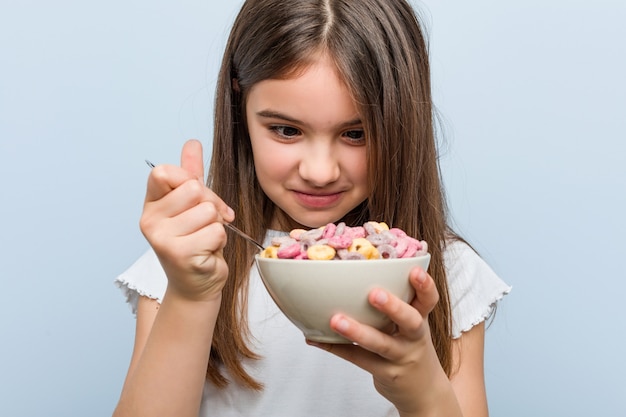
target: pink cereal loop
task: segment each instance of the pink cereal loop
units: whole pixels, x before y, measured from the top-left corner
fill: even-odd
[[[348,237],[350,236],[340,235],[342,236],[334,236],[328,239],[328,240],[327,244],[332,247],[336,249],[346,249],[350,247],[352,243],[352,238]]]
[[[402,257],[404,258],[413,257],[417,252],[419,248],[419,243],[416,239],[410,238],[406,238],[408,239],[407,244],[408,244],[407,248]]]
[[[397,237],[400,238],[407,237],[407,234],[402,229],[396,228],[392,228],[388,230]]]
[[[347,228],[346,229],[345,235],[346,234],[354,239],[359,238],[364,238],[367,234],[364,227],[360,226],[355,227]]]
[[[427,242],[422,240],[423,241],[419,241],[419,247],[414,256],[422,256],[428,253],[428,246]]]
[[[408,245],[409,242],[407,238],[397,238],[395,247],[396,253],[398,258],[404,257],[404,253],[407,251]]]
[[[337,227],[334,223],[328,223],[323,230],[322,237],[322,238],[327,239],[333,237],[335,234]]]
[[[290,259],[294,258],[301,253],[301,247],[299,243],[294,241],[293,243],[286,245],[280,247],[277,252],[277,257],[281,259]]]

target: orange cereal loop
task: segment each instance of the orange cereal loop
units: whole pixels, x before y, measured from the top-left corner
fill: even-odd
[[[335,249],[328,245],[323,245],[317,244],[310,246],[307,250],[307,255],[308,259],[313,260],[330,260],[334,258],[336,253]]]
[[[269,246],[262,251],[260,255],[261,258],[271,258],[275,259],[279,257],[277,255],[278,251],[278,247],[274,246]]]
[[[303,229],[294,229],[290,231],[289,236],[294,239],[299,240],[300,235],[306,231]]]
[[[388,231],[389,230],[389,226],[384,222],[369,221],[368,224],[369,224],[373,227],[376,232],[376,233],[380,233],[384,231]]]

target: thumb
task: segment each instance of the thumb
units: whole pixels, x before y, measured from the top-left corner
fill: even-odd
[[[203,151],[201,143],[197,140],[193,139],[186,142],[183,146],[181,154],[181,167],[202,182],[204,182],[204,170]]]
[[[416,292],[416,296],[412,304],[421,314],[423,317],[427,317],[428,315],[439,301],[439,294],[434,281],[430,275],[420,267],[415,267],[410,273],[410,281]]]

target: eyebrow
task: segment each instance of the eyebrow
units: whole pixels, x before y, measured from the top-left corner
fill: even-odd
[[[306,123],[276,111],[270,110],[262,110],[256,113],[257,116],[263,118],[275,119],[279,119],[290,123],[302,125],[306,125]],[[339,125],[339,128],[343,128],[362,124],[361,118],[357,118],[344,122]]]

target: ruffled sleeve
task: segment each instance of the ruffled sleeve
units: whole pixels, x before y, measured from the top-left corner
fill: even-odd
[[[149,249],[126,270],[115,279],[115,283],[123,292],[134,314],[136,313],[138,300],[140,295],[156,300],[161,303],[167,287],[167,278],[156,255],[152,249]]]
[[[488,319],[494,311],[498,301],[511,291],[511,287],[505,283],[473,249],[463,242],[457,241],[448,244],[444,256],[444,260],[447,273],[452,314],[452,338],[459,338],[462,332],[470,330],[474,326]]]

